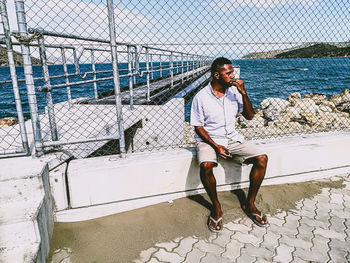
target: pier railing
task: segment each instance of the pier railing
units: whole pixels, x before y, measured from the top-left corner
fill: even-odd
[[[15,151],[18,153],[29,153],[27,134],[19,95],[19,85],[26,84],[30,114],[32,134],[37,155],[54,150],[69,150],[74,152],[74,157],[86,157],[98,150],[99,154],[108,153],[120,153],[124,155],[128,149],[124,139],[130,140],[131,133],[135,133],[134,125],[141,125],[142,119],[141,112],[146,110],[139,106],[144,105],[150,106],[165,103],[169,98],[179,92],[183,87],[208,70],[212,58],[192,53],[188,53],[148,46],[116,42],[113,6],[108,0],[108,11],[110,38],[109,40],[46,31],[42,29],[27,28],[23,1],[16,1],[16,8],[19,32],[9,33],[5,1],[2,1],[2,20],[5,31],[5,41],[9,55],[9,61],[11,72],[11,79],[0,81],[0,85],[8,85],[12,83],[18,108],[18,119],[21,129],[23,148]],[[14,45],[21,45],[24,63],[24,78],[18,78],[15,67],[15,63],[10,57]],[[31,62],[32,54],[39,54],[41,67],[33,67]],[[48,54],[58,54],[55,64],[49,61]],[[162,146],[174,146],[180,142],[181,138],[176,138],[176,143],[172,142],[170,138],[168,143]],[[3,149],[2,154],[15,153],[9,149]],[[178,115],[184,116],[182,105]],[[159,80],[166,81],[154,88]],[[50,44],[46,43],[46,38],[51,38]],[[72,40],[74,44],[61,43]],[[7,138],[10,132],[0,137]],[[107,141],[114,142],[104,147]],[[16,38],[16,42],[12,42],[12,37]],[[57,39],[54,44],[52,38]]]

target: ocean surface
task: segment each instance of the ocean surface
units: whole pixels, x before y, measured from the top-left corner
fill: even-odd
[[[263,99],[270,97],[277,97],[285,99],[293,92],[299,92],[303,95],[310,93],[321,93],[329,96],[340,92],[346,88],[350,88],[350,58],[307,58],[303,59],[268,59],[246,60],[234,60],[232,64],[241,66],[241,77],[245,82],[245,86],[249,96],[254,106],[258,106]],[[12,84],[0,84],[0,118],[8,116],[12,116],[16,117],[16,111],[12,87]],[[78,86],[71,87],[73,98],[84,97],[93,97],[93,84],[86,84]],[[20,82],[20,91],[24,114],[25,116],[29,117],[29,109],[24,82]],[[67,93],[65,88],[53,90],[53,97],[54,103],[62,102],[67,100]],[[38,109],[40,113],[44,112],[46,101],[44,92],[37,92]],[[98,91],[99,93],[113,89],[113,81],[98,82]],[[49,65],[50,76],[59,75],[63,75],[63,67],[60,65]],[[10,71],[8,67],[0,67],[0,81],[10,80]],[[42,77],[42,71],[40,66],[33,66],[34,79]],[[96,64],[96,71],[113,69],[111,64]],[[91,71],[91,64],[80,65],[81,74]],[[120,75],[126,74],[127,64],[119,63]],[[19,79],[24,79],[23,67],[16,67],[17,73]],[[191,101],[190,99],[186,105],[185,109],[186,119],[188,120]],[[65,78],[59,78],[50,81],[52,85],[65,82]],[[120,78],[121,86],[128,86],[128,78]],[[68,73],[75,73],[74,65],[68,65]],[[36,80],[35,83],[36,88],[43,85],[42,80]],[[96,77],[104,77],[111,76],[111,73],[101,73]],[[78,76],[69,78],[71,82],[76,81],[82,81]],[[145,81],[145,75],[141,78],[137,78],[137,82]],[[169,75],[169,71],[165,71],[162,76]],[[93,75],[88,75],[86,79],[92,79]],[[154,78],[158,77],[160,73],[155,73]]]

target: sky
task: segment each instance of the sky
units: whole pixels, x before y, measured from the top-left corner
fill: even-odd
[[[228,55],[234,57],[240,57],[245,54],[252,52],[287,48],[313,42],[344,42],[350,40],[350,0],[200,0],[196,1],[182,0],[119,0],[114,2],[116,22],[117,41],[141,44],[189,52],[211,55]],[[35,0],[25,0],[28,27],[41,27],[47,30],[52,31],[105,39],[109,39],[108,20],[106,5],[106,0],[99,1],[95,0],[84,1],[78,0],[53,0],[49,1]],[[16,29],[14,1],[8,0],[11,28]],[[48,38],[47,43],[54,40]]]

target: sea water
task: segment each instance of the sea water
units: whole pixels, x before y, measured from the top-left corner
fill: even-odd
[[[303,58],[299,59],[260,59],[234,60],[232,64],[240,66],[241,72],[241,77],[245,83],[245,87],[252,102],[253,106],[258,106],[263,99],[270,97],[277,97],[285,99],[293,92],[300,92],[302,96],[309,93],[321,93],[329,96],[340,92],[346,88],[350,88],[350,58]],[[0,87],[0,118],[7,116],[16,116],[16,111],[12,87],[12,84],[2,84]],[[73,98],[86,97],[93,97],[93,83],[71,87]],[[62,102],[67,100],[67,88],[53,89],[53,99],[54,103]],[[29,109],[24,82],[20,82],[20,91],[24,114],[29,118]],[[45,109],[46,101],[44,92],[37,92],[38,109],[39,113],[43,113]],[[99,93],[113,89],[113,80],[103,81],[98,83],[98,91]],[[59,75],[63,75],[63,65],[49,65],[50,76]],[[10,80],[10,71],[8,67],[0,67],[0,81],[6,80]],[[112,64],[96,64],[96,71],[111,70]],[[38,78],[42,77],[42,70],[40,66],[33,66],[33,72],[34,78]],[[92,70],[91,64],[80,65],[81,75]],[[120,76],[127,74],[127,63],[119,63]],[[189,120],[189,111],[192,100],[186,101],[185,112],[185,119]],[[19,79],[24,79],[23,67],[16,67],[17,74]],[[52,85],[66,82],[64,78],[50,80]],[[120,80],[121,86],[128,86],[128,78],[123,76]],[[112,77],[111,73],[99,73],[96,77]],[[44,84],[42,80],[36,80],[35,85],[36,89]],[[68,73],[75,73],[74,65],[68,65]],[[69,78],[71,82],[82,80],[79,76]],[[145,75],[141,78],[137,77],[136,82],[142,82],[147,79]],[[169,75],[170,71],[163,71],[163,76]],[[92,79],[94,75],[90,74],[85,79]],[[159,77],[159,72],[153,74],[155,78]],[[159,67],[159,62],[154,64]],[[161,64],[166,66],[165,61]],[[141,67],[146,66],[142,63]]]

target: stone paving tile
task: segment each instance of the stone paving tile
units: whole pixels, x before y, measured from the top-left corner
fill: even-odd
[[[263,242],[261,243],[260,244],[261,247],[264,247],[272,251],[276,250],[275,249],[279,244],[279,240],[281,237],[281,235],[275,233],[268,230],[266,234],[265,234],[263,238]]]
[[[174,248],[178,246],[178,243],[171,241],[168,242],[158,243],[155,244],[155,246],[160,248],[164,248],[169,252],[171,252]]]
[[[336,249],[333,249],[328,253],[330,258],[330,262],[343,263],[347,263],[349,262],[347,258],[346,259],[348,252],[334,248]]]
[[[237,257],[236,263],[251,263],[255,262],[256,258],[252,257],[248,255],[244,254],[245,255],[241,255],[238,259]]]
[[[268,228],[269,233],[270,231],[276,234],[285,235],[287,235],[293,237],[298,234],[298,231],[297,226],[291,227],[293,228],[286,227],[282,227],[275,225],[270,225]]]
[[[223,230],[222,231],[218,233],[217,238],[214,240],[213,241],[214,243],[224,248],[229,243],[231,239],[231,235],[233,235],[232,231],[228,230],[227,228],[223,228]]]
[[[295,215],[289,212],[288,212],[286,217],[285,218],[286,223],[284,225],[283,223],[283,228],[288,228],[295,229],[300,226],[299,220],[300,222],[300,216]]]
[[[292,238],[285,235],[284,235],[280,238],[279,243],[282,244],[283,244],[294,247],[298,247],[302,248],[311,249],[312,246],[313,248],[313,244],[310,239],[310,241],[306,241],[299,238]]]
[[[306,217],[302,217],[300,220],[300,225],[306,224],[307,225],[311,227],[324,227],[325,223],[318,221],[314,219],[311,219]]]
[[[153,254],[152,258],[156,258],[157,259],[161,262],[168,262],[175,263],[179,263],[185,260],[184,259],[184,258],[179,255],[178,254],[169,252],[162,248],[160,248],[157,252]]]
[[[206,253],[202,251],[197,248],[193,248],[193,250],[189,252],[186,256],[184,263],[199,263],[202,257],[203,258],[206,254]]]
[[[308,262],[328,262],[329,259],[327,253],[322,254],[320,253],[312,253],[312,251],[303,249],[301,248],[296,248],[294,252],[293,253],[294,258],[297,257]]]
[[[340,191],[340,193],[334,193],[334,191],[332,191],[333,189],[331,190],[331,194],[330,196],[331,198],[330,203],[333,204],[342,204],[343,202],[343,196]]]
[[[259,258],[263,258],[263,259],[267,260],[270,259],[271,261],[274,253],[271,251],[263,247],[257,247],[247,243],[245,247],[241,249],[241,253],[242,255],[247,254],[250,256]]]
[[[163,262],[162,262],[155,258],[152,258],[151,260],[146,263],[165,263]]]
[[[292,262],[295,263],[310,263],[310,261],[303,260],[300,258],[295,256],[294,255],[293,260]]]
[[[331,239],[329,243],[328,244],[329,248],[330,246],[330,250],[336,249],[341,250],[345,252],[350,252],[350,244],[348,242],[344,241],[345,242],[341,241],[340,241],[336,239]]]
[[[179,244],[179,246],[174,249],[173,252],[176,253],[182,257],[183,257],[189,252],[192,250],[193,246],[199,240],[195,237],[189,237],[182,239]]]
[[[329,221],[330,221],[330,224],[329,229],[332,230],[339,232],[344,232],[346,228],[345,223],[345,219],[337,217],[338,216],[332,216]]]
[[[226,224],[225,223],[224,228],[226,228],[232,231],[238,231],[243,233],[247,233],[250,229],[251,231],[251,227],[248,227],[248,226],[237,223],[230,222]]]
[[[202,258],[200,262],[203,263],[231,263],[233,262],[229,260],[229,259],[215,255],[211,254],[207,254],[206,256]]]
[[[293,258],[292,255],[292,251],[293,253],[294,248],[284,244],[281,244],[276,248],[275,253],[275,257],[273,258],[273,262],[280,262],[284,263],[291,262]]]
[[[278,218],[284,221],[284,219],[287,215],[287,212],[286,211],[282,211],[282,212],[275,214],[274,218],[275,217]]]
[[[260,239],[259,238],[251,234],[246,234],[238,232],[233,235],[232,238],[237,240],[243,243],[247,243],[258,246],[260,242],[259,243]]]
[[[315,227],[310,226],[306,224],[302,224],[298,229],[298,233],[295,237],[305,241],[310,242],[311,242],[314,237],[313,232],[315,228]]]
[[[194,244],[194,248],[198,248],[200,250],[204,252],[216,254],[217,256],[221,256],[219,255],[224,252],[224,248],[223,248],[218,245],[214,243],[205,242],[204,240],[199,240],[198,242]]]
[[[342,241],[344,241],[346,236],[345,237],[345,233],[341,233],[331,230],[327,230],[322,228],[316,227],[314,231],[315,236],[316,235],[319,235],[326,238],[334,238],[338,239]]]
[[[233,261],[234,260],[240,256],[240,251],[244,246],[244,244],[238,241],[233,239],[226,245],[226,249],[224,253],[221,254],[221,256],[222,256],[229,259]]]
[[[270,225],[273,224],[278,226],[282,226],[285,222],[284,219],[280,219],[279,217],[275,216],[270,216],[268,219],[268,221]]]
[[[329,247],[328,244],[330,241],[330,239],[323,236],[318,235],[316,234],[314,239],[312,241],[314,245],[311,250],[314,252],[320,253],[321,254],[325,254],[329,251]]]

